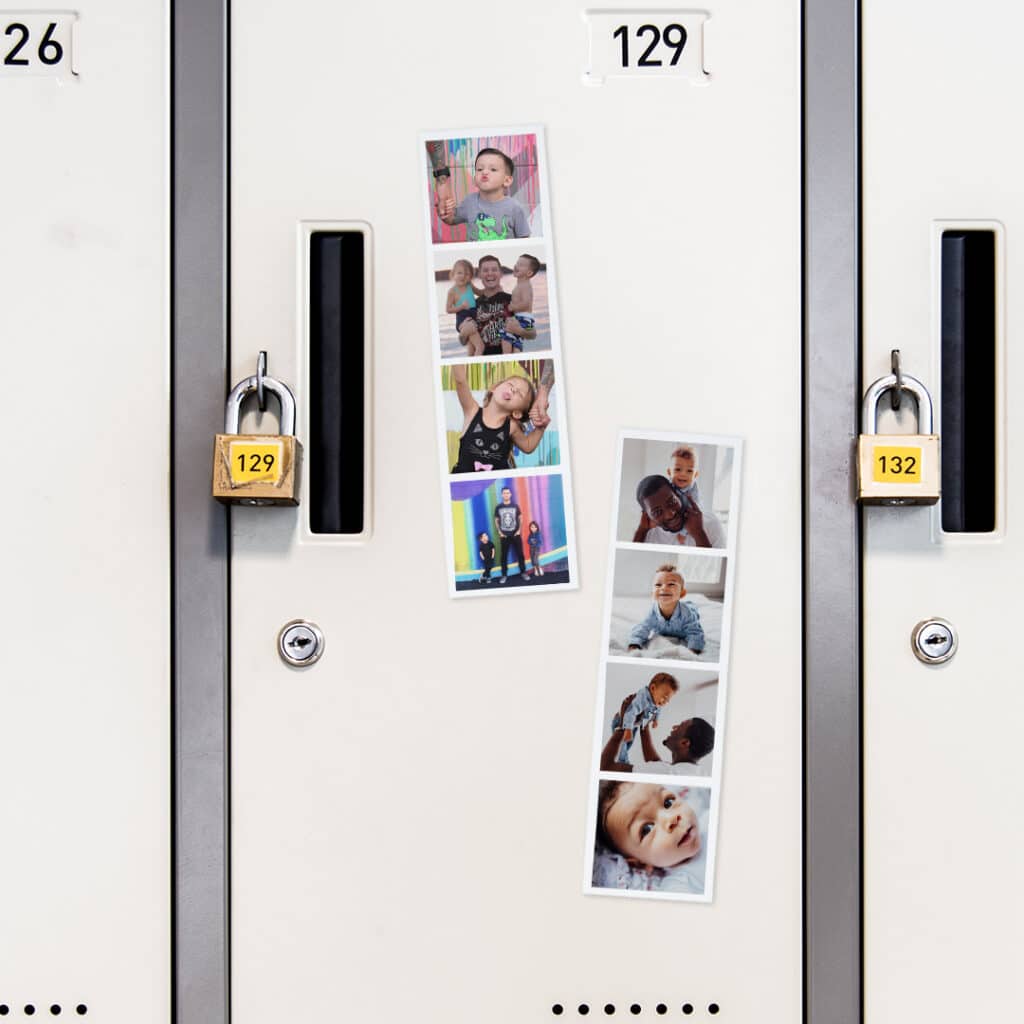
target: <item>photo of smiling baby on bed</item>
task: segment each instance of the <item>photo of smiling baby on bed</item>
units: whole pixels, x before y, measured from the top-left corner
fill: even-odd
[[[672,554],[620,549],[616,559],[609,633],[609,655],[659,659],[680,659],[716,663],[720,653],[726,562],[724,558],[700,555]]]
[[[698,896],[704,894],[706,870],[706,842],[710,797],[709,789],[648,784],[626,780],[605,780],[599,782],[592,881],[593,887],[601,889],[654,891]]]

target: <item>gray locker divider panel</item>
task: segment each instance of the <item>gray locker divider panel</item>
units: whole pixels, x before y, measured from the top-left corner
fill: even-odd
[[[228,267],[227,245],[228,17],[226,1],[182,0],[173,5],[173,212],[172,216],[173,502],[174,726],[175,730],[174,973],[174,1019],[181,1024],[222,1024],[229,1019],[228,850],[228,600],[229,535],[227,511],[210,498],[211,430],[221,429],[226,392]]]
[[[855,0],[821,0],[804,4],[804,488],[805,728],[804,753],[805,1019],[811,1024],[853,1024],[861,1019],[861,891],[860,525],[851,476],[853,442],[857,434],[860,385],[860,223],[859,6]]]

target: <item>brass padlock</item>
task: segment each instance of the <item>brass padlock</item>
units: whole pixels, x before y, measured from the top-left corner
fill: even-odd
[[[932,505],[940,498],[939,436],[932,433],[933,415],[931,398],[925,386],[915,378],[904,373],[898,377],[894,374],[876,380],[867,390],[862,405],[862,428],[858,448],[858,499],[863,504],[886,505]],[[906,391],[915,396],[918,408],[918,434],[894,434],[882,435],[877,433],[878,404],[882,397],[894,389]]]
[[[263,373],[245,379],[232,390],[227,400],[225,416],[225,433],[216,435],[214,452],[212,493],[214,498],[226,504],[258,505],[299,505],[299,471],[302,449],[294,435],[295,419],[295,402],[293,394],[285,384]],[[279,435],[238,434],[242,406],[248,397],[263,389],[276,396],[280,406]],[[264,366],[261,354],[260,370]]]

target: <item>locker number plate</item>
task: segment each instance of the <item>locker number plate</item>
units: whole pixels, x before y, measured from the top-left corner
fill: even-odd
[[[886,446],[874,448],[873,481],[877,483],[921,483],[921,461],[922,449],[918,447],[906,447]]]
[[[257,481],[275,483],[281,478],[282,443],[273,441],[265,443],[243,442],[231,442],[229,446],[230,471],[232,484],[245,484]]]
[[[72,54],[73,32],[77,16],[73,12],[0,11],[0,77],[9,78],[35,76],[69,77],[74,74]]]
[[[708,80],[704,56],[704,35],[708,14],[702,11],[640,10],[622,11],[595,10],[583,12],[588,34],[588,61],[584,80],[599,85],[611,77],[670,77],[703,84]]]

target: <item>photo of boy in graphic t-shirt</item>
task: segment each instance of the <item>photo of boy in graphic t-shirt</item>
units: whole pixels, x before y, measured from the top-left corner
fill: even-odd
[[[473,181],[478,191],[468,194],[458,205],[452,196],[435,196],[439,219],[448,225],[467,224],[467,241],[495,241],[514,238],[530,237],[530,228],[526,213],[519,202],[506,194],[506,189],[512,185],[515,167],[512,159],[498,149],[489,147],[479,150],[475,161]]]

